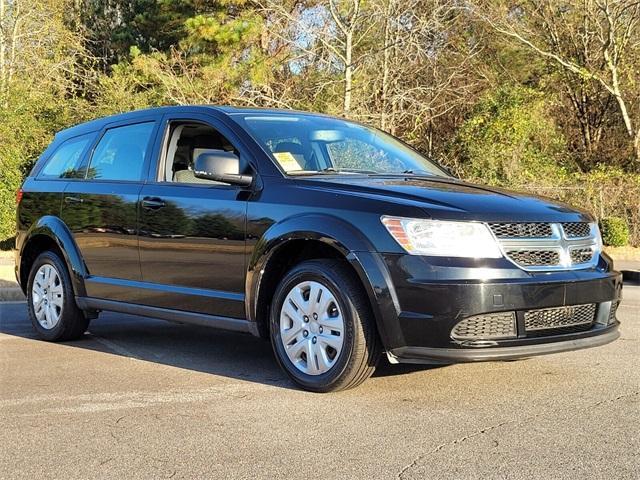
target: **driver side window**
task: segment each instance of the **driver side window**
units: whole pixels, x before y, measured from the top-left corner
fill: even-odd
[[[234,153],[239,156],[237,149],[220,133],[212,127],[203,123],[191,122],[172,122],[169,127],[169,134],[165,145],[164,166],[158,173],[158,181],[191,184],[224,184],[216,181],[195,177],[194,168],[196,160],[200,154],[210,151],[220,151]],[[228,172],[232,174],[241,172]]]

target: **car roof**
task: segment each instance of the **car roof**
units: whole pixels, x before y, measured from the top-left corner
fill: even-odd
[[[165,106],[138,110],[102,117],[64,129],[56,134],[56,140],[62,140],[102,129],[107,124],[128,120],[133,120],[137,118],[142,117],[187,111],[191,112],[198,111],[204,112],[209,111],[216,111],[230,116],[252,114],[306,115],[327,117],[327,115],[317,113],[283,109],[263,108],[245,108],[229,106],[203,105],[182,105],[180,106]]]

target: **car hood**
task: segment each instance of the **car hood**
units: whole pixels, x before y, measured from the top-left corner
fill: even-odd
[[[316,188],[331,190],[336,193],[380,200],[421,208],[429,215],[441,219],[479,220],[486,221],[530,221],[547,222],[594,221],[587,212],[536,195],[517,193],[497,188],[472,184],[450,178],[438,177],[395,176],[391,177],[367,176],[321,176],[306,177],[305,183]]]

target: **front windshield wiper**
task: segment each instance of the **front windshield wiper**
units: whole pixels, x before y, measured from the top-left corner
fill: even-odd
[[[371,170],[362,169],[346,168],[341,168],[337,169],[333,167],[326,167],[326,168],[319,170],[319,172],[336,173],[351,173],[370,174],[374,174],[378,173],[378,172]]]
[[[423,176],[434,177],[443,177],[434,173],[422,170],[407,170],[400,172],[379,172],[365,169],[343,168],[336,169],[335,167],[327,167],[319,170],[300,170],[287,172],[290,175],[300,176],[309,175],[321,175],[325,174],[329,175],[334,174],[359,174],[371,176],[391,177],[406,176],[425,177]]]
[[[336,169],[333,167],[328,167],[323,169],[317,170],[298,170],[286,172],[290,175],[300,176],[307,175],[321,175],[326,174],[328,175],[345,173],[352,174],[359,174],[372,175],[378,173],[371,170],[349,169]]]
[[[437,177],[442,176],[435,173],[422,170],[405,170],[401,172],[376,172],[375,175],[380,176],[411,176],[422,177],[426,176],[431,177]]]

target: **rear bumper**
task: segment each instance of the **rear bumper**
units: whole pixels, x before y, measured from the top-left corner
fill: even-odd
[[[385,266],[388,289],[377,290],[389,294],[386,302],[378,300],[378,307],[382,312],[381,333],[384,345],[391,361],[417,363],[442,363],[505,360],[593,347],[611,342],[619,336],[615,308],[621,299],[622,279],[620,273],[611,270],[607,257],[602,257],[596,268],[548,273],[531,273],[501,262],[449,259],[437,259],[407,255],[393,255],[381,254],[381,259]],[[512,311],[516,324],[514,334],[508,338],[493,338],[486,340],[470,341],[453,338],[452,331],[459,322],[470,317]],[[592,304],[595,310],[592,323],[575,328],[551,328],[543,332],[529,330],[524,319],[528,311]]]

